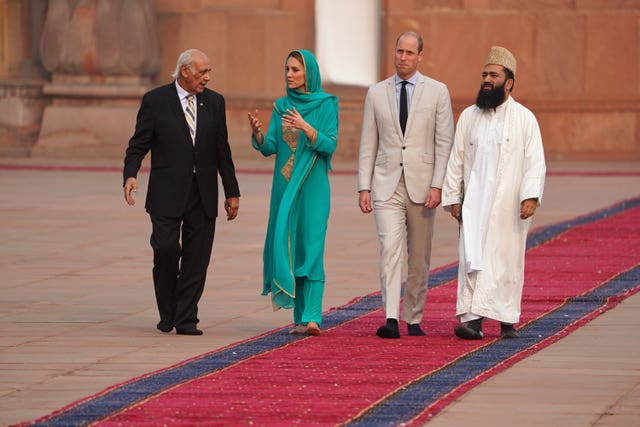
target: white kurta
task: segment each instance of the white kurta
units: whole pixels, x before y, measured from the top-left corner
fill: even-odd
[[[541,202],[546,170],[543,147],[539,127],[533,113],[514,100],[510,98],[494,112],[484,112],[474,105],[464,110],[457,123],[454,145],[449,160],[442,193],[442,205],[446,206],[463,203],[460,245],[460,261],[456,315],[473,314],[511,324],[518,323],[520,316],[520,304],[524,279],[524,259],[527,235],[532,219],[520,220],[520,203],[525,199],[536,198]]]

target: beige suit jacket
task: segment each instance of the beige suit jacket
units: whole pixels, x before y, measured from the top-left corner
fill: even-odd
[[[403,171],[409,196],[414,203],[425,203],[429,187],[442,188],[446,168],[453,141],[453,117],[449,93],[446,85],[418,73],[417,83],[413,93],[404,137],[399,124],[395,82],[395,75],[370,87],[365,100],[363,123],[359,151],[358,191],[370,190],[373,201],[384,201],[389,199],[395,191]]]

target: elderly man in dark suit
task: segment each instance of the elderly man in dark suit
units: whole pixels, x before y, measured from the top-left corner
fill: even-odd
[[[124,198],[129,205],[136,204],[133,195],[137,190],[137,173],[146,154],[151,150],[151,167],[145,208],[150,216],[152,224],[151,244],[154,254],[153,275],[156,299],[160,317],[157,329],[168,334],[175,327],[177,334],[200,335],[197,304],[203,292],[208,265],[210,261],[218,209],[218,173],[224,186],[226,218],[231,221],[237,216],[240,194],[227,135],[225,101],[221,95],[207,88],[211,70],[208,57],[199,50],[191,49],[182,53],[178,59],[173,82],[150,91],[144,95],[139,110],[134,134],[129,142],[124,161]]]

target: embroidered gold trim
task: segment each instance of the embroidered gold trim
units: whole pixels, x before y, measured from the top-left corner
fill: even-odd
[[[286,163],[281,169],[281,173],[287,181],[290,181],[291,176],[294,162],[295,158],[295,153],[297,148],[300,130],[291,126],[285,126],[283,123],[282,128],[282,137],[285,142],[290,148],[293,153],[289,158]]]
[[[283,175],[287,182],[290,181],[291,176],[295,157],[295,154],[291,154],[291,155],[285,164],[281,169],[281,174]]]
[[[290,146],[291,151],[295,152],[297,147],[300,130],[290,126],[282,125],[282,137],[285,142]]]

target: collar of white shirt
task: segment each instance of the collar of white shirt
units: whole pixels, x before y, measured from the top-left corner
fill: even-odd
[[[419,77],[420,73],[418,72],[417,72],[410,78],[406,80],[412,85],[415,86]],[[400,85],[403,80],[396,74],[395,75],[395,83],[396,85]]]

